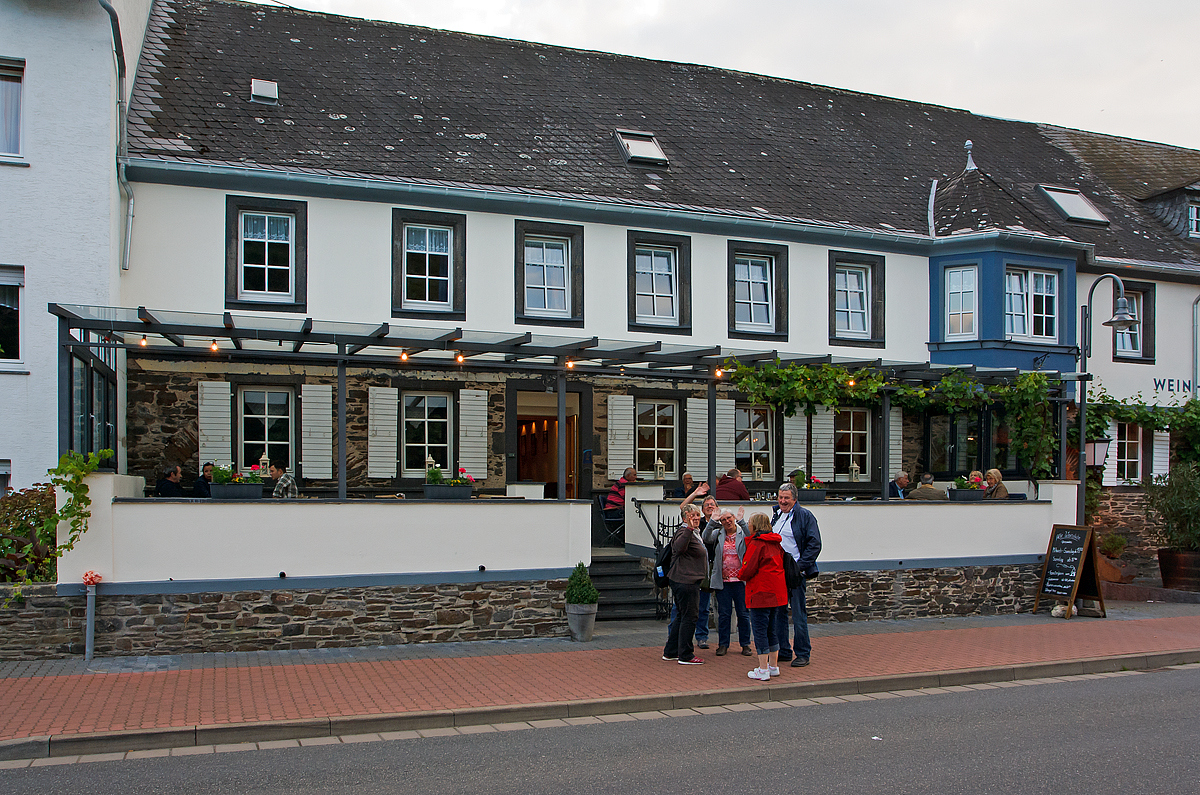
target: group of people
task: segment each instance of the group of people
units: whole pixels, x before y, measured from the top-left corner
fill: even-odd
[[[165,466],[155,488],[155,497],[174,497],[211,498],[211,485],[213,481],[214,462],[207,462],[200,468],[200,473],[195,481],[190,495],[185,493],[182,486],[182,469],[180,465],[172,464]],[[284,499],[298,497],[298,489],[294,476],[287,472],[287,465],[285,461],[278,459],[271,462],[269,468],[269,477],[275,481],[272,497]]]
[[[934,486],[934,476],[929,473],[923,473],[920,477],[920,483],[916,488],[908,490],[911,481],[907,472],[899,471],[889,485],[889,497],[900,499],[933,500],[948,500],[948,495],[945,491]],[[982,473],[973,470],[967,478],[972,482],[986,483],[984,499],[1007,499],[1010,495],[1004,483],[1001,472],[994,468]]]
[[[670,541],[673,558],[668,573],[674,604],[662,659],[684,665],[700,665],[705,661],[696,655],[692,637],[701,649],[708,648],[708,616],[712,593],[717,594],[718,657],[729,653],[732,614],[737,611],[739,640],[742,656],[757,654],[757,666],[748,673],[749,678],[764,681],[779,675],[779,663],[790,661],[793,668],[809,665],[812,653],[807,624],[806,581],[818,573],[816,561],[822,547],[817,521],[811,512],[796,504],[797,486],[785,482],[779,489],[771,518],[756,512],[746,522],[744,508],[739,508],[736,515],[719,509],[720,483],[715,494],[709,494],[705,483],[693,489],[681,503],[682,523]],[[789,590],[785,576],[784,555],[790,556],[802,574],[797,585]],[[741,483],[732,470],[725,478]],[[700,509],[693,504],[697,496],[703,497]],[[795,637],[789,641],[789,622]],[[749,646],[753,633],[754,652]]]

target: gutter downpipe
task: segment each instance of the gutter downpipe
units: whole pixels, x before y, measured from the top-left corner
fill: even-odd
[[[122,244],[120,267],[123,272],[129,268],[132,223],[134,208],[134,194],[131,186],[126,177],[124,160],[127,156],[127,142],[126,125],[127,109],[125,92],[126,76],[125,56],[117,11],[107,0],[98,0],[99,4],[110,17],[116,59],[118,83],[117,106],[118,141],[116,156],[116,169],[120,190],[127,199],[123,221]]]
[[[1197,358],[1200,354],[1200,341],[1198,341],[1198,332],[1200,332],[1200,295],[1197,295],[1192,304],[1192,373],[1192,388],[1191,397],[1194,401],[1197,396],[1197,379],[1200,369],[1200,365]]]

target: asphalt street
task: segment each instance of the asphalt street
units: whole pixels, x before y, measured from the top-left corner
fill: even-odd
[[[1014,687],[731,712],[481,734],[90,763],[0,771],[0,792],[77,793],[82,791],[124,793],[515,793],[537,795],[582,790],[591,795],[610,793],[972,793],[1134,793],[1143,794],[1195,792],[1200,731],[1200,668],[1168,669],[1102,679],[1078,678]]]

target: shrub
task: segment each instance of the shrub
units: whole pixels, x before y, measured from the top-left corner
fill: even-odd
[[[1126,547],[1127,543],[1126,539],[1122,536],[1114,533],[1109,533],[1103,536],[1099,546],[1099,551],[1104,555],[1111,558],[1116,558],[1120,556]]]
[[[1146,493],[1146,513],[1148,518],[1152,518],[1151,514],[1157,515],[1161,522],[1162,532],[1168,546],[1183,550],[1200,551],[1200,468],[1197,464],[1180,462],[1169,473],[1145,480],[1142,484]]]
[[[594,604],[598,602],[599,594],[592,582],[588,571],[582,562],[579,562],[570,576],[567,583],[565,594],[565,601],[569,604]]]
[[[55,515],[55,493],[52,484],[36,484],[32,487],[13,492],[0,499],[0,581],[16,581],[24,578],[33,581],[54,581],[56,572],[55,557],[57,523],[52,520]]]

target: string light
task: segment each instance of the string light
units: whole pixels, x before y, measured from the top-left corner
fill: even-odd
[[[219,351],[219,347],[217,342],[214,338],[210,346],[211,350],[215,352]]]
[[[401,361],[406,361],[408,360],[408,356],[407,352],[402,350],[400,356]]]
[[[462,353],[457,353],[455,357],[455,361],[460,364],[464,362],[464,357]]]
[[[848,382],[848,386],[852,387],[856,385],[854,379],[850,379]]]
[[[718,379],[722,378],[723,374],[723,369],[718,367],[715,371],[715,377]]]
[[[148,343],[146,335],[143,335],[139,343],[140,346],[145,347],[146,347]]]
[[[566,363],[567,368],[569,369],[573,369],[576,363],[572,360],[568,360]]]

